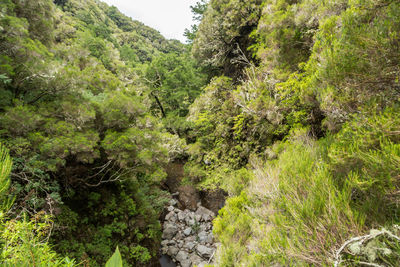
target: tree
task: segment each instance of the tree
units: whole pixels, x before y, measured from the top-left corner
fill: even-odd
[[[201,0],[200,2],[196,2],[196,5],[192,6],[190,6],[193,17],[192,17],[195,22],[200,23],[203,18],[205,11],[206,13],[207,7],[207,0]],[[191,25],[191,29],[185,29],[184,35],[187,39],[187,42],[192,43],[196,37],[196,36],[198,29],[198,24],[193,24],[195,25]]]

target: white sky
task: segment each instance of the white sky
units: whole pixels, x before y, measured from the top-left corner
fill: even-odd
[[[185,28],[190,28],[190,25],[194,24],[192,21],[192,15],[190,6],[195,4],[199,0],[101,0],[108,4],[116,6],[122,13],[151,27],[159,31],[164,36],[169,39],[177,39],[185,43],[186,39],[183,35]]]

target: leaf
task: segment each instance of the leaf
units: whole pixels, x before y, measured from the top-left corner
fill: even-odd
[[[122,260],[121,255],[119,251],[118,246],[117,247],[114,253],[110,259],[107,262],[105,266],[106,267],[122,267]]]

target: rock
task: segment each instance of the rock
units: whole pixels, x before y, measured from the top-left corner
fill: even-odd
[[[164,254],[168,254],[168,247],[162,247],[161,251],[163,255]]]
[[[200,198],[199,194],[194,186],[190,185],[183,185],[178,188],[179,194],[179,200],[185,208],[194,211],[197,209],[197,204],[200,200]]]
[[[164,240],[161,242],[161,246],[164,247],[168,246],[168,244],[170,240]]]
[[[168,221],[173,221],[173,219],[174,217],[176,222],[176,217],[177,217],[174,211],[171,211],[166,215],[165,220]]]
[[[172,246],[176,245],[176,241],[174,240],[168,240],[168,243],[166,243],[170,246]]]
[[[190,260],[193,265],[199,265],[202,261],[203,263],[203,259],[201,257],[194,253],[192,253],[189,257]]]
[[[187,259],[188,258],[188,254],[184,251],[182,250],[178,252],[175,258],[176,258],[177,261],[181,262]]]
[[[203,245],[198,245],[196,249],[199,255],[204,258],[210,258],[213,253],[213,250],[212,249],[207,247]]]
[[[183,239],[185,237],[183,233],[179,231],[176,235],[175,238],[176,236],[176,240],[180,240],[179,241]]]
[[[192,230],[189,226],[188,228],[187,228],[182,232],[187,236],[189,236],[191,234]]]
[[[211,221],[214,216],[215,218],[215,214],[211,211],[201,206],[196,210],[195,214],[200,215],[203,221]]]
[[[200,221],[202,218],[203,217],[199,214],[195,214],[195,218],[194,218],[196,222],[200,222]]]
[[[199,242],[202,244],[205,244],[207,239],[208,239],[209,234],[205,231],[201,231],[198,235]]]
[[[175,192],[175,193],[170,194],[173,196],[178,196],[179,194],[179,192]]]
[[[211,233],[209,233],[205,239],[205,242],[209,244],[212,244],[213,242],[213,234]]]
[[[183,247],[184,248],[189,249],[187,250],[192,251],[195,246],[196,246],[194,242],[186,242]]]
[[[205,261],[201,262],[196,266],[199,267],[204,267],[208,265],[208,262],[203,262]]]
[[[185,219],[186,225],[191,226],[195,224],[195,220],[192,218],[190,218],[190,213],[189,216],[188,215]]]
[[[185,238],[185,242],[192,242],[196,240],[196,237],[194,236],[189,236]]]
[[[177,217],[178,215],[178,219],[179,221],[183,221],[184,220],[186,216],[184,212],[182,211],[178,212],[178,213]]]
[[[182,267],[191,267],[192,265],[191,261],[188,259],[181,261],[180,263]]]
[[[178,231],[178,228],[174,225],[170,224],[166,224],[163,232],[162,237],[164,239],[172,239]]]
[[[200,233],[202,231],[207,231],[207,227],[208,228],[206,224],[202,223],[200,223],[199,228]]]
[[[206,208],[212,211],[216,214],[217,214],[220,209],[225,205],[225,200],[227,196],[226,192],[222,190],[216,190],[214,191],[210,190],[206,190],[208,191],[203,191],[199,193],[202,195],[203,202],[202,200],[202,205]]]
[[[170,206],[166,209],[170,212],[174,210],[174,207],[173,206]]]
[[[172,199],[169,201],[169,205],[171,206],[175,206],[177,203],[178,202],[174,199]]]
[[[167,252],[169,256],[173,257],[179,252],[179,248],[172,246],[168,248],[168,252]]]

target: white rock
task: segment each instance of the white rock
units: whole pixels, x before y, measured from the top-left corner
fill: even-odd
[[[191,234],[192,230],[190,227],[188,227],[182,232],[187,236],[189,236]]]

